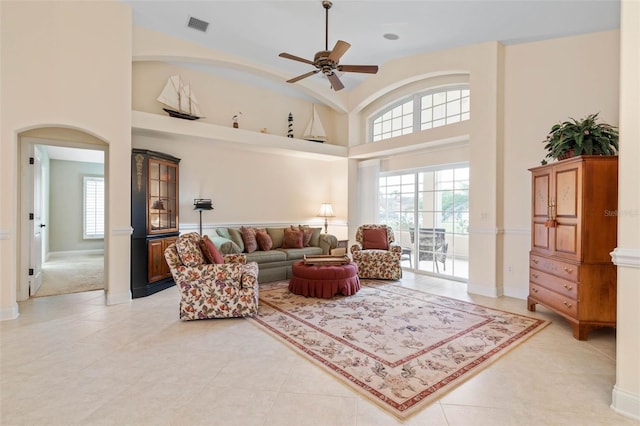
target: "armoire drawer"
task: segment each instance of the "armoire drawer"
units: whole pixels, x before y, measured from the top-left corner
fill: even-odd
[[[537,300],[544,305],[545,305],[554,310],[559,311],[573,318],[578,318],[578,304],[577,300],[567,297],[566,296],[552,291],[544,287],[534,283],[530,283],[530,296]]]
[[[535,255],[531,254],[530,257],[530,267],[536,269],[546,272],[567,280],[577,282],[580,280],[580,269],[579,265],[574,264],[550,258]]]
[[[541,285],[549,289],[573,299],[578,299],[578,288],[579,284],[575,282],[559,278],[556,276],[531,268],[530,271],[530,282]]]

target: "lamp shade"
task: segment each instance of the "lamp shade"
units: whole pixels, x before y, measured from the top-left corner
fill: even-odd
[[[332,208],[332,204],[330,203],[322,203],[320,209],[318,216],[321,217],[335,217],[335,215]]]
[[[155,199],[152,204],[151,209],[160,210],[165,210],[165,207],[163,201],[160,199]]]
[[[199,211],[206,210],[212,210],[213,208],[211,199],[194,199],[194,210],[201,210]]]

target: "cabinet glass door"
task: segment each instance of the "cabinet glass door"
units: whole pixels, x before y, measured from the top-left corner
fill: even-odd
[[[165,161],[149,159],[149,192],[148,194],[149,234],[160,233],[177,230],[178,194],[177,169],[177,165]]]

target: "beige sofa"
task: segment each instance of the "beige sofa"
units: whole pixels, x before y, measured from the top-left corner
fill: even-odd
[[[289,279],[291,275],[291,265],[296,261],[302,260],[305,255],[329,254],[337,245],[337,238],[330,234],[324,234],[321,227],[314,227],[295,225],[280,227],[264,227],[247,225],[240,227],[220,227],[215,229],[215,234],[208,234],[210,238],[222,254],[228,254],[243,253],[246,257],[247,262],[258,262],[259,270],[258,281],[262,283]],[[302,245],[296,239],[295,244],[291,244],[293,234],[298,235],[297,231],[303,234]],[[259,238],[256,234],[257,246],[253,244],[250,228],[256,232],[261,230]]]

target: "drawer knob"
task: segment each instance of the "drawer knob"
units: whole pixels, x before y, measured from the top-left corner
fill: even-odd
[[[563,284],[563,287],[568,290],[570,290],[568,291],[572,290],[573,287],[571,285]]]
[[[540,276],[538,274],[534,273],[532,273],[532,277],[534,278],[538,278]]]
[[[565,267],[564,270],[565,272],[569,273],[569,274],[573,272],[573,269],[571,268]]]
[[[532,259],[532,261],[534,264],[538,264],[540,262],[536,259]]]
[[[563,303],[566,307],[571,308],[572,306],[572,304],[570,303],[565,302],[567,301],[563,301]]]
[[[531,287],[532,292],[537,293],[538,291],[538,289],[532,287],[532,289]]]

